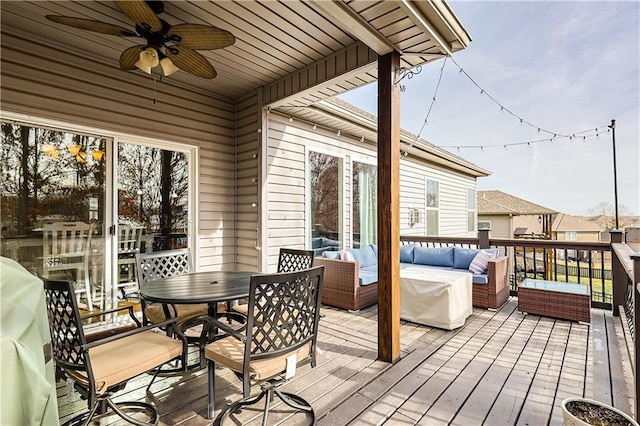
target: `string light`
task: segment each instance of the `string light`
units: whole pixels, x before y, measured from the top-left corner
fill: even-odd
[[[432,111],[434,105],[436,101],[437,95],[443,75],[447,60],[447,57],[445,57],[444,61],[439,73],[439,77],[432,98],[432,100],[422,125],[415,139],[418,140],[421,134],[428,122],[429,117]]]
[[[315,131],[316,129],[317,131],[317,124],[314,124],[312,129]]]
[[[535,129],[539,132],[543,132],[551,135],[552,133],[556,138],[556,135],[560,133],[547,130],[540,126],[535,125],[529,121],[518,115],[512,111],[503,104],[499,102],[477,83],[452,57],[447,57],[459,68],[459,73],[464,75],[473,84],[480,90],[480,96],[485,96],[492,101],[499,107],[501,112],[506,112],[515,118],[519,120],[522,125],[527,125]]]
[[[581,136],[584,143],[591,138],[598,138],[600,132],[596,128],[578,132],[577,132],[571,135],[567,135],[553,134],[553,137],[541,139],[510,143],[504,144],[506,143],[483,145],[467,145],[439,146],[440,148],[449,149],[455,148],[458,152],[462,149],[479,149],[483,151],[487,148],[498,148],[502,147],[506,150],[508,147],[524,145],[530,146],[535,144],[546,143],[552,143],[556,140],[567,139],[572,143],[576,134]]]
[[[291,123],[295,120],[294,119],[291,115],[289,118],[289,122]]]

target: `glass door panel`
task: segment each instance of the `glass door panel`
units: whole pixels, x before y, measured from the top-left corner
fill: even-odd
[[[128,299],[136,297],[137,284],[135,270],[135,252],[154,252],[188,247],[189,169],[189,154],[177,151],[123,142],[118,144],[117,178],[118,240],[115,245],[118,251],[117,258],[116,279],[118,283],[118,297]]]
[[[86,311],[111,308],[107,295],[110,289],[104,278],[105,262],[105,153],[108,138],[11,122],[2,122],[0,154],[0,255],[14,259],[29,271],[48,277],[73,281],[80,306]]]

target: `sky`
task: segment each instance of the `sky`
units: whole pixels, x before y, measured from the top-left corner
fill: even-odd
[[[465,159],[491,172],[491,176],[478,178],[478,190],[500,190],[557,211],[574,215],[588,215],[597,204],[604,202],[613,206],[615,198],[613,140],[609,125],[616,119],[615,138],[618,202],[621,211],[626,207],[631,214],[640,215],[640,1],[600,1],[447,1],[450,7],[473,39],[467,48],[453,54],[454,62],[439,60],[425,65],[420,73],[402,81],[406,89],[401,94],[400,116],[402,128]],[[341,98],[373,114],[377,114],[377,87],[374,83],[343,94]],[[543,130],[562,135],[579,134],[574,138],[554,137]],[[423,128],[430,107],[427,123]]]

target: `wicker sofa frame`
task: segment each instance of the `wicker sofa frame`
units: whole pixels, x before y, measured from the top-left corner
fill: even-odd
[[[315,257],[314,266],[325,266],[322,300],[323,304],[349,310],[357,311],[377,303],[377,295],[378,287],[377,282],[362,287],[359,283],[359,262],[338,260],[321,257]],[[473,306],[484,308],[498,309],[509,299],[509,286],[507,273],[508,259],[505,255],[489,261],[488,268],[488,284],[473,284]]]

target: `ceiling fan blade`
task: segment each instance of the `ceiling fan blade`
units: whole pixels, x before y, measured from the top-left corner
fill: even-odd
[[[46,15],[47,19],[54,22],[85,30],[111,35],[126,37],[134,37],[138,36],[136,33],[126,28],[98,21],[80,18],[55,15]]]
[[[217,73],[215,69],[204,56],[199,53],[187,48],[180,46],[172,46],[167,48],[165,53],[178,68],[197,76],[207,79],[211,79],[216,77]]]
[[[160,32],[163,28],[161,21],[148,4],[143,0],[116,0],[115,2],[120,10],[128,17],[137,24],[151,32]]]
[[[168,31],[167,36],[177,36],[181,39],[177,43],[182,47],[197,50],[211,50],[223,48],[231,45],[235,43],[235,37],[228,31],[212,26],[196,24],[179,24],[174,26]]]
[[[137,45],[126,49],[122,53],[119,59],[120,68],[126,70],[131,70],[136,69],[136,64],[140,59],[140,53],[147,47],[144,45]]]

